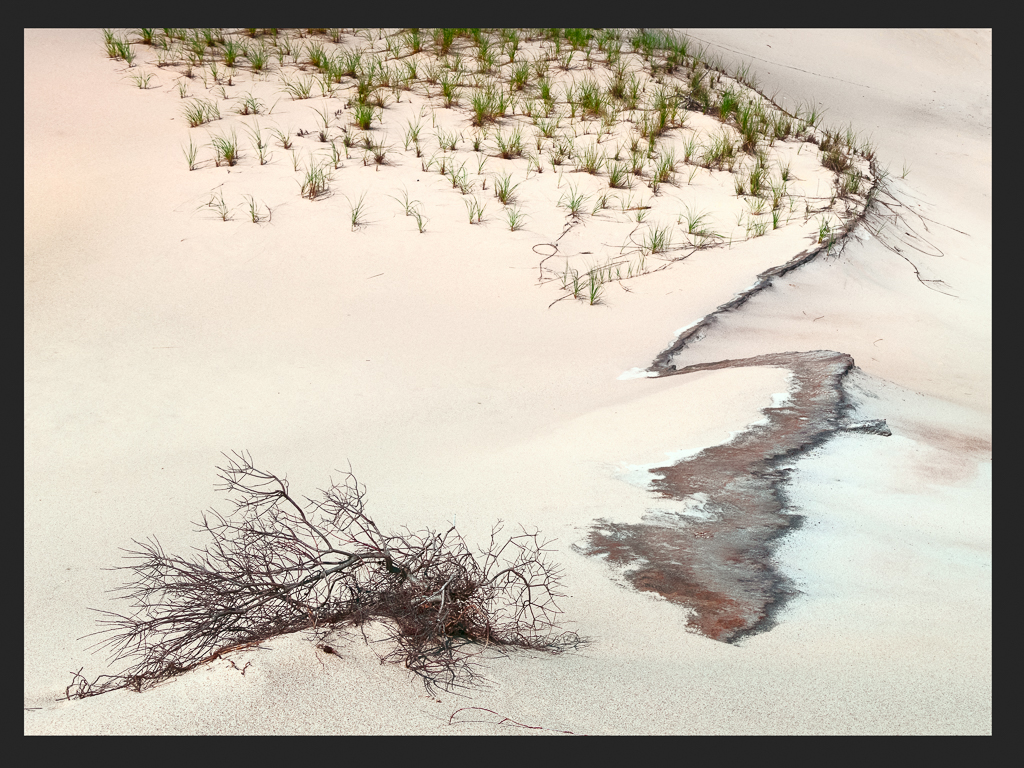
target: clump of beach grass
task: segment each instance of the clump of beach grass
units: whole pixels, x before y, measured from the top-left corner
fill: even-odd
[[[340,173],[352,147],[361,147],[363,164],[379,171],[405,160],[386,143],[387,131],[401,122],[405,152],[414,152],[424,170],[440,173],[464,198],[470,224],[481,224],[485,205],[471,193],[492,188],[512,232],[525,220],[520,203],[533,204],[539,176],[549,164],[569,228],[607,208],[610,190],[620,190],[623,212],[601,216],[601,227],[647,225],[634,250],[648,256],[673,251],[671,229],[661,225],[666,205],[688,193],[732,189],[744,202],[737,227],[751,239],[788,225],[798,204],[806,210],[803,221],[824,213],[816,239],[828,246],[847,231],[849,220],[872,200],[872,185],[878,183],[874,146],[857,135],[852,126],[826,127],[814,101],[788,110],[758,91],[748,64],[726,71],[720,60],[677,33],[646,29],[632,32],[581,29],[499,30],[449,28],[437,30],[251,29],[146,29],[103,32],[106,55],[131,67],[154,63],[176,77],[182,112],[190,128],[224,119],[217,100],[232,102],[225,130],[211,138],[215,166],[234,166],[242,155],[234,132],[241,118],[260,166],[272,163],[266,132],[252,117],[269,115],[268,95],[279,89],[296,101],[322,94],[315,129],[301,128],[293,135],[319,141],[328,150],[302,167],[291,129],[269,128],[276,145],[291,151],[303,198],[315,200],[328,195],[334,171]],[[676,216],[688,249],[723,245],[726,240],[708,225],[712,213],[694,208]],[[592,268],[577,274],[581,297],[606,281],[646,273],[625,262],[615,268]],[[793,159],[803,151],[834,176],[830,193],[809,192],[803,159]],[[152,74],[135,68],[123,77],[141,89],[152,88]],[[634,205],[628,192],[642,180],[654,194],[644,205]],[[438,150],[427,160],[424,117],[430,116]],[[197,145],[181,146],[189,171],[200,168]],[[405,205],[405,211],[424,232],[422,207]],[[564,176],[586,173],[594,180],[573,183],[564,191]],[[478,157],[476,177],[466,168],[469,143]],[[229,97],[234,78],[247,82],[241,96]],[[189,79],[209,92],[202,97],[190,96]],[[488,159],[501,167],[485,175]]]
[[[316,200],[326,196],[329,192],[332,175],[326,164],[311,162],[306,167],[301,184],[301,196],[310,200]]]
[[[238,142],[237,136],[233,127],[228,133],[220,135],[211,136],[211,145],[215,153],[215,165],[218,167],[223,164],[230,166],[236,165],[241,155]]]
[[[222,119],[218,105],[213,101],[196,98],[190,103],[185,105],[183,113],[190,127],[196,127],[212,121]]]
[[[470,224],[478,224],[482,222],[484,212],[486,205],[478,200],[474,195],[464,199],[468,214]]]
[[[350,217],[351,229],[354,231],[361,226],[365,225],[365,202],[366,194],[365,190],[356,201],[347,198],[350,206]]]

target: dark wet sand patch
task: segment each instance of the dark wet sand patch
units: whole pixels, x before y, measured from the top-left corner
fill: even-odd
[[[883,422],[852,424],[845,419],[850,408],[841,383],[855,362],[849,355],[830,351],[771,353],[744,359],[690,365],[679,370],[662,371],[662,375],[682,375],[701,370],[757,366],[784,367],[793,373],[791,400],[781,407],[766,409],[767,425],[755,425],[726,444],[711,447],[673,465],[650,470],[661,478],[653,481],[651,489],[662,497],[683,500],[702,493],[708,497],[703,511],[711,519],[699,520],[683,515],[648,514],[637,525],[596,520],[581,551],[591,555],[606,555],[610,564],[623,568],[626,580],[639,590],[657,592],[672,602],[693,609],[687,623],[694,631],[727,643],[772,627],[774,615],[797,590],[775,566],[772,557],[777,539],[799,526],[803,517],[786,512],[785,488],[790,461],[844,429],[889,434]]]

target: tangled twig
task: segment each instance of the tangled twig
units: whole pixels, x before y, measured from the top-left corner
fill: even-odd
[[[467,723],[487,723],[495,725],[507,725],[535,730],[542,730],[571,735],[576,735],[571,731],[565,731],[524,724],[486,708],[480,707],[464,707],[453,712],[449,719],[449,725]],[[461,720],[455,721],[455,717],[459,712],[476,710],[493,714],[501,718],[499,721],[492,723],[486,720]]]
[[[500,521],[493,529],[488,547],[475,556],[453,526],[441,533],[430,530],[384,535],[366,512],[365,489],[348,470],[341,483],[331,483],[320,499],[298,502],[291,494],[286,480],[255,468],[247,454],[234,453],[220,471],[221,485],[236,506],[232,514],[205,513],[199,527],[212,541],[191,558],[167,554],[155,539],[137,544],[126,556],[134,563],[114,569],[130,571],[132,579],[118,591],[133,605],[128,615],[103,611],[100,647],[110,650],[114,659],[133,659],[135,663],[120,675],[103,675],[91,681],[76,671],[65,698],[81,698],[119,689],[142,690],[241,647],[251,647],[270,637],[302,630],[382,622],[391,647],[381,655],[382,662],[400,663],[422,679],[428,690],[462,688],[479,679],[477,656],[482,648],[505,650],[517,648],[559,652],[584,642],[576,633],[558,631],[561,569],[550,561],[548,543],[527,530],[502,538]]]

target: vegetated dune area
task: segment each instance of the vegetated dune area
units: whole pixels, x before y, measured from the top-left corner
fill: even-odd
[[[49,734],[991,734],[991,30],[52,30],[25,30],[25,733]],[[198,526],[230,511],[241,502],[236,531]],[[258,592],[234,566],[266,575]],[[202,642],[173,644],[194,630]]]

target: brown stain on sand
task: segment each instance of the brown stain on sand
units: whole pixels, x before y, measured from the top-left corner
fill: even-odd
[[[790,581],[773,566],[771,558],[775,540],[800,524],[801,518],[785,512],[784,487],[789,470],[784,466],[802,453],[821,444],[844,426],[844,418],[849,408],[841,381],[854,364],[850,355],[829,351],[779,353],[688,366],[678,370],[662,371],[662,375],[682,375],[701,370],[757,366],[784,367],[793,373],[791,400],[782,406],[765,410],[768,424],[753,426],[725,444],[711,447],[677,464],[652,470],[656,476],[651,489],[665,498],[686,499],[699,493],[708,496],[703,512],[712,518],[698,521],[684,516],[646,515],[638,525],[596,520],[582,549],[586,554],[607,556],[609,563],[624,569],[624,577],[638,590],[655,592],[676,603],[692,609],[687,625],[710,638],[728,643],[773,626],[773,614],[796,591]]]
[[[785,407],[766,409],[767,424],[754,426],[724,445],[714,446],[676,464],[651,471],[662,476],[653,482],[653,490],[664,497],[684,500],[699,492],[708,496],[704,511],[712,519],[696,522],[684,516],[646,515],[638,525],[597,520],[580,549],[588,554],[606,556],[638,590],[657,592],[669,600],[691,609],[687,625],[710,638],[729,643],[772,627],[775,613],[796,591],[791,581],[775,568],[772,556],[777,539],[802,524],[801,516],[786,513],[784,491],[791,461],[845,428],[882,435],[891,434],[883,421],[853,425],[845,419],[851,409],[841,382],[855,363],[849,355],[832,351],[785,352],[690,365],[677,370],[671,361],[687,347],[706,336],[723,313],[739,310],[749,299],[771,286],[774,280],[824,254],[840,255],[853,228],[864,220],[881,241],[879,221],[868,219],[868,213],[883,218],[902,206],[873,196],[872,202],[844,225],[837,239],[796,254],[789,261],[760,273],[754,284],[689,327],[656,357],[649,369],[663,376],[734,367],[769,366],[788,368],[795,378],[791,401]],[[872,160],[872,177],[880,178]]]

